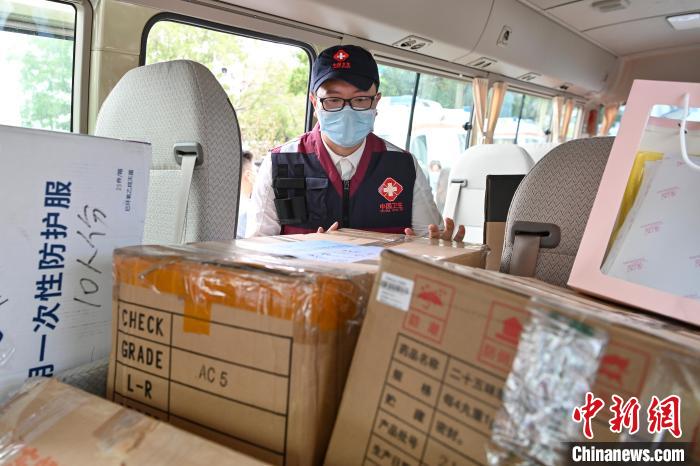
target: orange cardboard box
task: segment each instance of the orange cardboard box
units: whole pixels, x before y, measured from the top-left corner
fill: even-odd
[[[112,347],[107,394],[110,399],[270,463],[280,465],[320,465],[327,446],[371,286],[371,275],[365,270],[328,263],[303,261],[238,248],[231,243],[205,243],[174,247],[143,246],[118,249],[114,256],[115,287],[114,291]]]
[[[167,466],[178,464],[196,466],[208,466],[222,464],[237,466],[254,466],[266,464],[136,412],[51,379],[40,379],[29,382],[0,409],[0,456],[3,464],[10,466],[41,465],[66,466],[113,466],[134,465]]]
[[[438,465],[487,464],[487,452],[503,452],[555,465],[562,455],[562,440],[581,438],[581,426],[570,419],[574,407],[582,404],[587,389],[606,401],[606,407],[594,420],[595,441],[620,440],[608,431],[610,395],[617,394],[626,400],[635,395],[642,404],[640,424],[646,430],[646,408],[653,394],[662,399],[671,393],[682,397],[682,441],[691,442],[700,430],[700,372],[697,360],[700,350],[700,334],[629,310],[604,304],[538,281],[439,262],[415,259],[386,249],[376,279],[326,459],[326,465]]]

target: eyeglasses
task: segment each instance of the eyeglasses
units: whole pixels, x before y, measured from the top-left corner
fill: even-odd
[[[350,99],[346,99],[335,97],[328,97],[319,99],[324,110],[330,112],[336,112],[342,110],[348,103],[352,109],[358,111],[365,111],[371,109],[371,108],[376,97],[376,95],[371,96],[358,96]]]

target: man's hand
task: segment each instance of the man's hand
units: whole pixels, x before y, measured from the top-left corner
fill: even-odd
[[[322,227],[319,227],[317,231],[317,233],[324,233],[338,230],[339,228],[339,222],[336,221],[329,227],[327,231]]]
[[[447,241],[455,241],[459,242],[463,241],[466,231],[463,225],[459,226],[455,235],[454,230],[455,224],[453,219],[449,218],[445,218],[445,228],[442,232],[437,225],[433,224],[429,225],[429,231],[428,238],[433,239],[441,239]],[[404,233],[408,236],[416,236],[414,231],[410,228],[406,228]]]

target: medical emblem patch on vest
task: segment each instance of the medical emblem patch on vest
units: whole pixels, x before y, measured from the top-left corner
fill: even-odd
[[[403,190],[403,186],[395,180],[389,176],[382,184],[379,188],[379,194],[383,196],[387,201],[392,202],[400,195]]]

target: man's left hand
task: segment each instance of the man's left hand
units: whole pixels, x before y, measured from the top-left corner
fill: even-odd
[[[438,225],[433,224],[429,225],[428,232],[428,238],[433,239],[441,239],[447,241],[455,241],[459,242],[463,241],[466,231],[464,226],[460,224],[455,234],[455,224],[453,219],[449,218],[445,218],[445,229],[441,231]],[[408,236],[416,236],[412,228],[406,228],[404,233]]]

